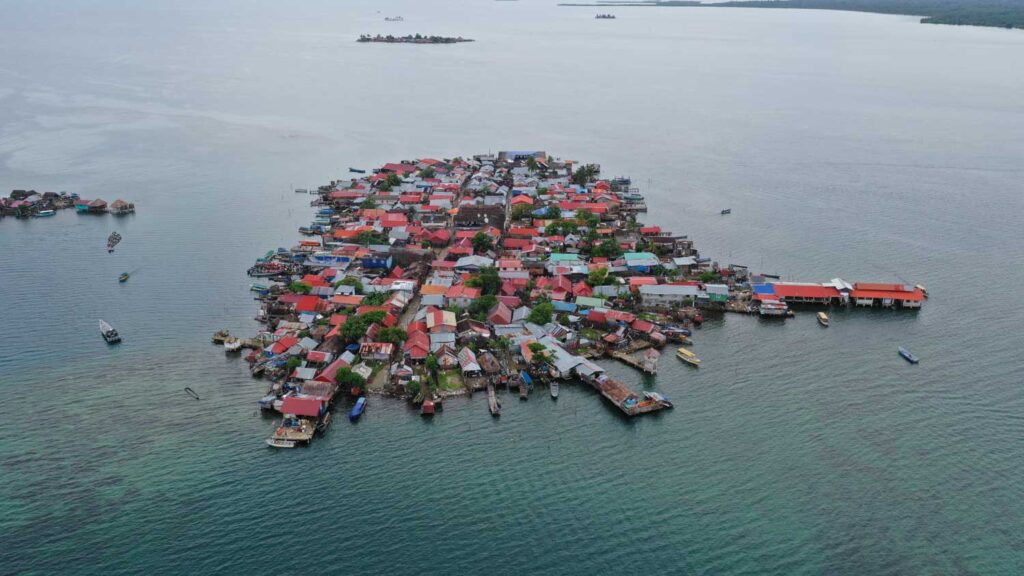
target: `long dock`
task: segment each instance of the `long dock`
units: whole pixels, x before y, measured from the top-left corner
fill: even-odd
[[[642,398],[622,382],[612,378],[589,378],[583,377],[582,380],[591,386],[628,416],[635,416],[673,407],[672,403],[658,395],[650,396],[646,394]]]

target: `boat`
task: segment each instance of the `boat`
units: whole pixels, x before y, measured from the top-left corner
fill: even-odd
[[[921,291],[922,295],[927,299],[928,297],[928,293],[926,287],[921,284],[917,284],[916,283],[915,288]]]
[[[274,404],[278,399],[275,394],[272,393],[265,396],[257,401],[258,408],[263,411],[268,411],[274,409]]]
[[[112,344],[121,342],[121,338],[116,330],[109,324],[103,320],[99,320],[99,328],[102,336],[108,344]]]
[[[300,418],[293,414],[285,414],[281,423],[275,430],[274,434],[266,441],[267,445],[276,448],[293,448],[298,443],[308,443],[312,438],[315,431],[315,427],[311,421],[304,418]]]
[[[306,194],[308,193],[308,190],[304,188],[296,188],[294,191],[295,193]]]
[[[695,367],[699,367],[701,362],[699,358],[692,352],[684,348],[679,347],[676,354],[679,359]]]
[[[898,350],[899,355],[912,364],[916,364],[920,361],[917,357],[904,347],[899,347]]]
[[[825,312],[822,311],[817,313],[817,319],[820,324],[825,327],[828,327],[830,323],[830,319]]]
[[[550,394],[553,399],[557,399],[560,391],[560,386],[558,382],[553,380],[550,385]]]
[[[331,422],[332,416],[332,412],[326,412],[323,416],[318,422],[316,426],[316,431],[320,433],[321,435],[325,433]]]
[[[129,278],[130,276],[128,272],[124,272],[119,275],[119,282],[122,283],[126,282]]]
[[[731,214],[731,209],[724,209],[719,213],[722,215],[726,215]]]
[[[201,400],[199,396],[193,389],[189,387],[185,387],[184,390],[187,394],[197,400]]]
[[[108,237],[107,246],[108,253],[112,253],[117,244],[122,240],[122,236],[117,232],[115,231]]]
[[[615,19],[616,17],[615,15],[611,14],[597,14],[594,19]]]
[[[670,400],[669,398],[657,392],[653,392],[645,391],[643,394],[644,398],[650,401],[661,405],[666,408],[674,408],[674,404]]]
[[[38,218],[43,217],[51,217],[56,215],[56,211],[54,210],[41,210],[34,215]]]
[[[367,170],[350,167],[349,172],[353,173],[357,173],[362,174],[367,172],[365,171]]]
[[[385,17],[384,20],[386,22],[403,22],[404,18],[401,16],[397,16],[395,17]]]
[[[242,347],[242,342],[240,338],[230,337],[225,340],[223,346],[226,353],[232,353],[240,351]]]
[[[258,283],[254,283],[250,285],[250,290],[256,292],[265,292],[270,290],[270,286],[266,284]]]
[[[358,420],[365,410],[366,400],[364,396],[358,397],[358,399],[349,414],[350,421],[354,421]]]
[[[434,401],[430,399],[425,399],[422,404],[421,409],[421,415],[426,416],[432,416],[435,412],[435,408]]]

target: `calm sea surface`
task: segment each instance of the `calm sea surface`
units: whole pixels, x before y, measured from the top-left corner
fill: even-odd
[[[618,20],[595,22],[593,8],[556,8],[553,1],[45,1],[0,2],[0,193],[24,187],[135,201],[140,213],[123,219],[62,213],[53,219],[0,221],[0,535],[0,574],[340,573],[349,574],[1019,574],[1024,572],[1024,315],[1018,298],[1024,277],[1024,32],[917,25],[915,18],[851,13],[717,9],[617,9]],[[694,237],[705,256],[792,278],[923,282],[933,296],[920,313],[838,310],[826,331],[806,312],[782,324],[735,316],[706,324],[694,337],[703,367],[689,370],[666,353],[656,379],[611,364],[611,372],[676,400],[674,412],[627,421],[588,388],[566,387],[556,403],[541,393],[492,420],[483,397],[449,402],[443,414],[426,422],[399,401],[375,399],[357,426],[341,421],[310,448],[276,453],[261,444],[274,425],[253,410],[265,385],[208,341],[214,330],[256,331],[245,268],[266,249],[290,245],[313,212],[292,187],[311,187],[358,167],[418,156],[449,156],[532,147],[603,165],[606,175],[629,174],[649,198],[648,221]],[[478,42],[451,46],[356,45],[358,33],[461,34]],[[110,348],[97,335],[97,318],[113,322],[126,340]],[[125,236],[115,255],[104,251],[105,238],[115,228]],[[908,345],[923,361],[910,367],[894,351]],[[187,385],[203,396],[199,403],[182,393]]]

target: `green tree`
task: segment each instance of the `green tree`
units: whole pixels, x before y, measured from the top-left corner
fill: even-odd
[[[288,369],[289,374],[295,369],[301,365],[301,360],[297,357],[292,357],[287,360],[286,365],[287,371]]]
[[[542,302],[535,305],[532,309],[527,319],[534,324],[543,325],[551,322],[554,310],[553,305],[549,302]]]
[[[387,175],[386,182],[390,187],[399,186],[402,184],[402,178],[396,173],[391,173]]]
[[[398,345],[405,341],[407,338],[407,331],[400,327],[396,326],[394,327],[386,327],[379,330],[375,340],[379,342],[386,342]]]
[[[600,244],[593,248],[592,253],[593,256],[601,256],[609,258],[619,258],[623,253],[622,249],[618,242],[613,239],[609,238],[602,241]]]
[[[421,171],[420,174],[421,178],[428,179],[435,178],[436,172],[434,168],[429,166]]]
[[[526,167],[531,171],[537,171],[538,165],[536,159],[532,157],[528,157],[525,163]]]
[[[547,206],[546,217],[549,219],[560,219],[562,214],[561,209],[557,204],[551,204]]]
[[[353,316],[347,319],[346,323],[342,326],[341,335],[344,341],[348,343],[354,342],[366,335],[367,331],[372,324],[381,322],[386,314],[382,311],[374,311],[359,315]]]
[[[576,212],[576,218],[586,226],[591,229],[596,228],[600,222],[600,218],[588,209],[581,209]]]
[[[336,283],[336,286],[342,285],[346,285],[354,287],[356,294],[361,295],[364,293],[364,290],[361,282],[359,278],[350,276],[344,278],[340,281]]]
[[[608,276],[608,270],[605,268],[599,268],[589,272],[587,282],[591,287],[601,286],[610,284],[611,280]]]
[[[498,293],[501,287],[502,281],[499,275],[497,268],[493,266],[483,267],[478,276],[482,293],[486,295],[493,295]]]
[[[517,204],[512,208],[511,215],[512,220],[521,220],[531,217],[533,206],[528,204]]]
[[[472,244],[476,252],[485,252],[491,250],[493,247],[493,238],[489,235],[482,231],[480,231],[472,238]]]
[[[309,294],[313,288],[308,284],[300,282],[293,282],[289,284],[288,289],[290,292],[300,294]]]
[[[372,198],[367,197],[360,205],[360,209],[374,209],[378,208],[377,202]]]
[[[583,165],[578,168],[573,175],[572,179],[573,183],[583,187],[590,182],[597,174],[597,170],[596,166],[589,164]]]
[[[490,294],[486,294],[477,299],[469,306],[467,310],[474,319],[485,322],[487,314],[498,302],[496,296]]]
[[[353,390],[357,388],[362,389],[366,386],[366,379],[346,366],[337,370],[335,374],[335,382],[343,389]]]
[[[390,292],[374,292],[364,297],[361,304],[369,306],[378,306],[382,305],[390,299]]]
[[[705,283],[714,281],[718,277],[715,273],[711,271],[705,271],[700,274],[699,277],[700,282]]]

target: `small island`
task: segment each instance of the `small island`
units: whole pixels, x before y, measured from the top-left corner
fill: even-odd
[[[383,35],[378,34],[374,36],[368,35],[361,35],[356,42],[367,43],[394,43],[417,44],[449,44],[475,41],[471,39],[460,37],[428,36],[419,34],[403,36]]]

